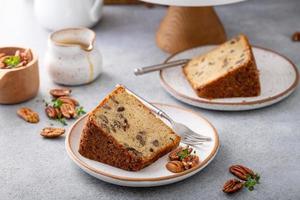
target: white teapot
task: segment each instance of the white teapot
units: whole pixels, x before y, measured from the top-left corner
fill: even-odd
[[[48,47],[45,58],[45,65],[48,71],[50,76],[54,82],[61,84],[68,85],[77,85],[89,83],[96,79],[100,75],[102,71],[102,57],[98,49],[94,46],[95,38],[95,32],[89,29],[85,28],[70,28],[66,29],[63,29],[52,33],[48,40]]]
[[[100,19],[102,15],[103,0],[34,0],[34,12],[37,19],[40,24],[46,28],[53,30],[55,30],[70,27],[90,27],[96,24]]]

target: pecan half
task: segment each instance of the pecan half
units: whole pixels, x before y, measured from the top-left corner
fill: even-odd
[[[179,173],[184,171],[185,170],[182,162],[180,161],[170,161],[166,164],[166,168],[170,171],[174,173]]]
[[[172,160],[180,160],[179,155],[179,153],[186,149],[187,148],[179,147],[178,148],[172,151],[169,155],[169,159]],[[191,148],[186,147],[188,148],[188,152],[189,154],[191,153],[193,149]]]
[[[178,147],[178,148],[174,150],[169,154],[169,158],[171,161],[178,160],[179,160],[178,152],[182,151],[183,149],[183,147]]]
[[[20,56],[22,61],[26,61],[26,63],[30,62],[32,59],[31,50],[29,49],[24,50],[26,51],[20,52]]]
[[[292,36],[292,40],[295,41],[300,41],[300,32],[295,32]]]
[[[78,101],[73,98],[72,98],[68,96],[62,96],[58,98],[62,103],[71,104],[75,107],[79,105]]]
[[[65,104],[65,103],[61,105],[60,110],[63,116],[68,119],[73,118],[77,117],[76,116],[75,106],[74,108],[74,106],[70,104]]]
[[[184,167],[186,170],[194,167],[198,165],[200,161],[199,162],[199,157],[196,155],[190,155],[188,156],[182,160],[182,164],[183,162]]]
[[[224,185],[222,190],[224,191],[222,192],[229,193],[234,193],[242,189],[244,185],[242,182],[237,179],[231,179],[227,181],[226,181]]]
[[[255,176],[254,172],[250,169],[244,166],[240,165],[232,165],[229,169],[230,172],[237,177],[242,180],[245,180],[246,181],[248,176],[254,177]]]
[[[52,119],[56,119],[58,117],[58,113],[57,113],[55,108],[52,106],[47,106],[45,109],[45,111],[48,117]]]
[[[29,108],[25,107],[21,108],[17,111],[17,113],[22,119],[23,119],[28,122],[33,123],[38,123],[39,121],[39,117],[38,113],[35,112]]]
[[[56,98],[63,96],[69,96],[71,93],[71,89],[65,88],[62,88],[58,89],[51,89],[50,92],[51,95]]]
[[[63,134],[65,133],[65,129],[61,128],[45,127],[47,128],[43,128],[40,134],[42,136],[48,138],[53,138],[58,137]]]

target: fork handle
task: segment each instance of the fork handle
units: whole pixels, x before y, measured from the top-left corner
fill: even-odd
[[[135,76],[136,75],[140,75],[151,72],[156,71],[163,69],[177,66],[185,64],[190,60],[188,59],[180,59],[182,60],[171,61],[166,63],[155,65],[139,68],[136,68],[134,71]]]

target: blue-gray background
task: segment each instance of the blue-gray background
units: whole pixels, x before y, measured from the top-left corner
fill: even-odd
[[[177,101],[166,93],[160,85],[158,75],[155,73],[139,77],[135,77],[132,72],[135,67],[149,65],[162,62],[168,55],[157,48],[154,40],[157,27],[165,12],[165,7],[156,7],[149,9],[143,6],[108,6],[104,8],[104,18],[94,29],[97,33],[97,46],[101,49],[104,59],[104,72],[102,76],[90,85],[72,88],[74,97],[78,99],[87,111],[92,109],[104,95],[112,89],[116,83],[122,83],[151,101],[168,103],[184,106],[202,114],[214,124],[220,134],[221,148],[214,161],[204,170],[187,180],[171,185],[154,188],[129,188],[116,186],[108,184],[89,176],[72,163],[68,157],[64,147],[64,137],[57,140],[45,140],[39,136],[39,131],[50,122],[43,113],[43,107],[42,98],[48,98],[49,89],[55,87],[46,73],[43,63],[49,32],[37,24],[32,12],[31,1],[0,0],[0,45],[13,44],[20,44],[31,48],[39,54],[40,64],[41,86],[38,96],[34,99],[20,105],[6,106],[0,106],[0,199],[24,199],[28,200],[41,199],[114,199],[118,200],[135,199],[266,199],[300,199],[300,94],[298,90],[287,99],[273,106],[255,111],[235,112],[225,112],[209,111],[188,106]],[[242,3],[217,7],[217,11],[225,26],[227,32],[230,37],[242,32],[248,35],[252,43],[272,49],[286,55],[298,65],[300,61],[300,43],[293,43],[290,38],[293,32],[300,31],[300,0],[250,0]],[[228,166],[234,163],[242,163],[260,172],[262,177],[261,184],[252,192],[244,191],[229,197],[221,192],[222,184],[231,176],[228,172]],[[40,112],[41,122],[35,126],[24,122],[16,116],[16,110],[21,106],[29,106]]]

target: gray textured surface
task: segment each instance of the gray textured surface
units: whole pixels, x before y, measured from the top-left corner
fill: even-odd
[[[220,151],[213,162],[201,172],[182,182],[163,187],[151,188],[129,188],[116,186],[102,182],[88,175],[74,165],[68,157],[64,148],[64,138],[56,140],[45,140],[39,136],[40,129],[51,122],[43,115],[43,105],[40,100],[48,97],[48,90],[54,86],[47,75],[43,65],[43,58],[45,51],[48,32],[37,25],[31,11],[30,1],[1,1],[0,24],[0,45],[9,44],[22,44],[33,48],[40,55],[40,64],[41,86],[39,94],[35,99],[19,105],[5,106],[0,106],[0,199],[86,199],[114,199],[118,200],[133,199],[290,199],[300,199],[300,97],[299,89],[287,99],[271,107],[254,111],[240,112],[223,112],[209,111],[188,106],[177,101],[166,93],[161,87],[156,73],[138,77],[133,76],[132,70],[137,66],[158,63],[164,60],[168,56],[156,47],[154,40],[154,34],[160,20],[164,16],[165,8],[157,7],[150,9],[143,7],[105,7],[103,20],[95,28],[97,35],[97,44],[102,51],[104,58],[104,73],[96,82],[85,86],[72,88],[75,96],[88,111],[95,106],[102,97],[117,83],[123,83],[149,100],[185,106],[200,113],[209,119],[215,126],[219,132],[221,143]],[[243,3],[216,8],[225,25],[228,35],[232,36],[240,32],[246,33],[254,44],[273,49],[290,57],[296,64],[300,64],[300,43],[291,43],[290,36],[293,32],[300,29],[300,0],[276,0],[255,1],[251,0]],[[225,180],[231,177],[227,170],[228,166],[234,163],[242,163],[260,172],[262,176],[261,185],[253,192],[244,191],[230,197],[223,194],[220,189]],[[29,106],[40,112],[41,122],[35,126],[24,122],[16,116],[16,110],[21,106]]]

